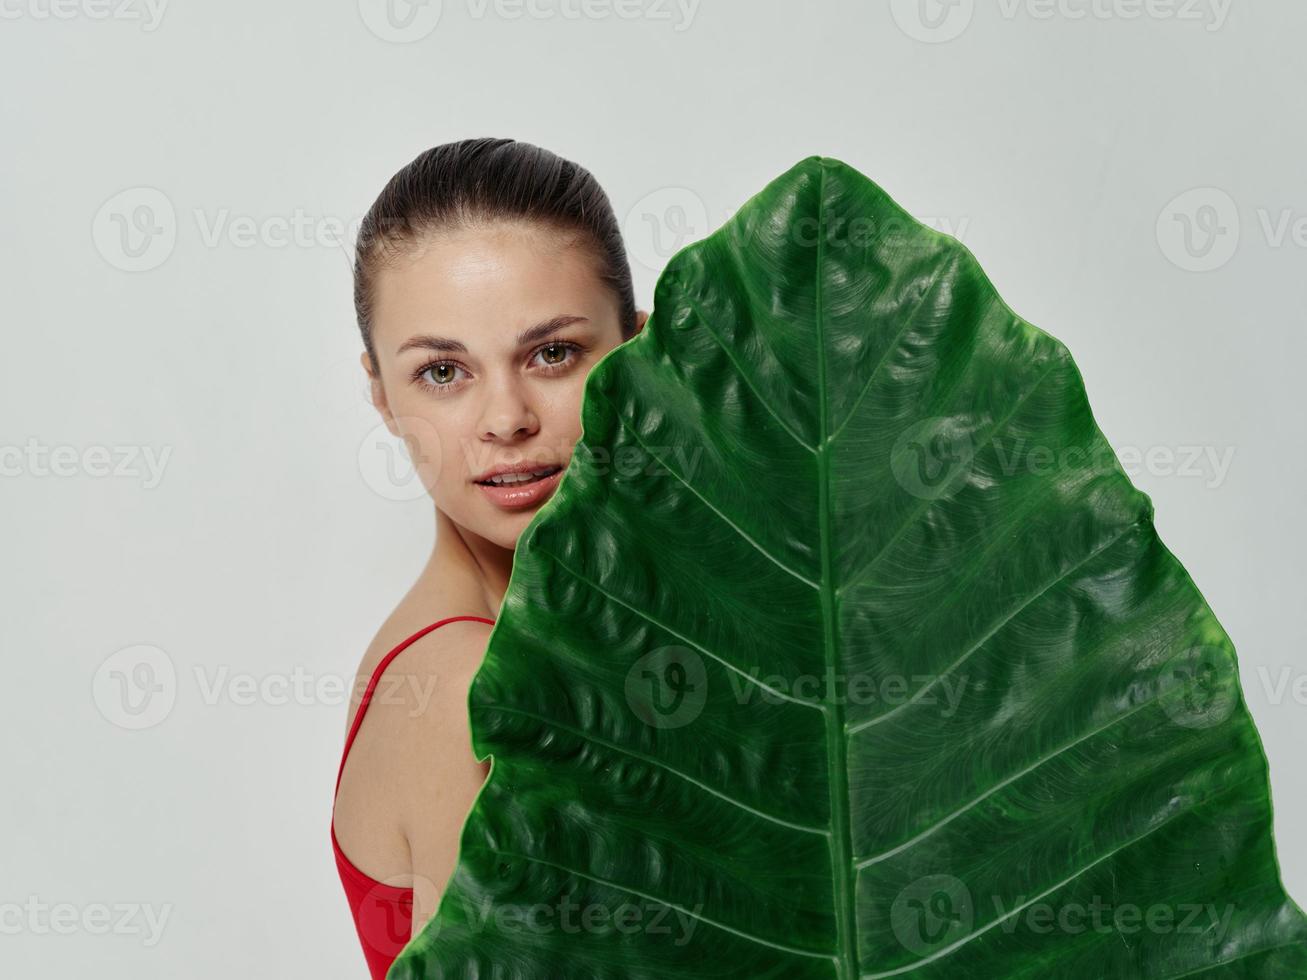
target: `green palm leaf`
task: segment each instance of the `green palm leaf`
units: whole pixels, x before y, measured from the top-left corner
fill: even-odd
[[[915,222],[864,176],[831,158],[809,157],[778,177],[712,236],[677,253],[658,282],[650,325],[599,363],[586,383],[584,434],[561,486],[522,536],[505,602],[470,696],[475,748],[494,765],[463,832],[460,860],[437,914],[391,969],[396,978],[1042,978],[1307,977],[1307,920],[1282,889],[1273,849],[1266,760],[1241,696],[1232,644],[1186,572],[1156,536],[1150,499],[1131,485],[1093,419],[1079,374],[1064,346],[1010,311],[964,246]]]

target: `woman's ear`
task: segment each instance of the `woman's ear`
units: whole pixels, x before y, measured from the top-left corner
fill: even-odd
[[[373,405],[381,416],[389,432],[396,437],[400,436],[392,413],[390,409],[384,388],[379,377],[374,371],[368,351],[364,350],[360,356],[360,361],[368,380],[370,399]]]
[[[648,318],[649,314],[647,311],[639,310],[638,309],[636,317],[636,326],[633,336],[642,330]]]

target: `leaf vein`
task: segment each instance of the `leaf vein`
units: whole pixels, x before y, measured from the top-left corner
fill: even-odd
[[[1197,969],[1193,970],[1167,978],[1167,980],[1181,980],[1188,977],[1196,976],[1247,958],[1257,955],[1273,952],[1295,946],[1302,946],[1307,945],[1302,939],[1270,946],[1248,951],[1235,956],[1206,965]]]
[[[915,845],[958,817],[972,809],[991,796],[1082,743],[1106,731],[1160,700],[1161,694],[1142,702],[1123,713],[1115,716],[1101,726],[1069,742],[1008,777],[908,840],[887,851],[858,860],[856,867],[861,870]]]
[[[870,570],[886,555],[902,534],[906,532],[916,518],[936,502],[935,498],[923,497],[920,503],[911,508],[906,518],[902,521],[883,547],[845,582],[840,588],[840,593],[844,592],[862,580]],[[1037,380],[1017,401],[1011,410],[991,428],[982,442],[991,440],[1001,432],[1021,408],[1034,394],[1046,378],[1059,366],[1056,357],[1052,366],[1040,374]]]
[[[745,385],[754,395],[758,402],[792,438],[795,442],[810,453],[815,453],[816,449],[806,441],[782,419],[770,403],[758,390],[751,377],[737,360],[729,347],[712,328],[711,322],[687,291],[682,287],[679,292],[693,310],[706,331],[713,339],[736,370],[737,374]]]
[[[916,318],[935,288],[942,279],[946,271],[955,267],[960,254],[955,250],[950,253],[950,262],[941,265],[906,318],[904,324],[888,344],[868,377],[845,418],[827,438],[826,442],[834,442],[843,430],[855,416],[858,408],[871,388],[874,381],[892,353],[897,349],[902,339],[916,322]]]
[[[681,905],[617,882],[534,856],[494,848],[495,853],[507,857],[520,859],[548,867],[639,897],[656,904],[665,906],[687,916],[755,943],[795,955],[811,958],[829,960],[834,958],[829,954],[786,945],[765,939],[690,910]]]
[[[501,705],[488,705],[488,710],[527,717],[549,726],[569,732],[585,741],[604,746],[616,752],[639,760],[651,766],[668,772],[740,809],[763,819],[791,829],[829,837],[829,831],[823,827],[814,827],[789,821],[753,807],[694,777],[652,757],[586,731],[571,726],[552,718],[547,718],[537,713]]]
[[[645,611],[611,593],[564,562],[555,554],[538,545],[540,552],[548,555],[563,569],[576,579],[655,626],[676,637],[706,656],[776,697],[786,701],[824,712],[826,710],[824,705],[798,698],[772,687],[716,654],[710,651],[701,644],[660,621]]]
[[[761,554],[780,568],[813,589],[819,588],[818,584],[795,569],[790,567],[773,555],[740,526],[733,521],[702,494],[684,477],[677,472],[642,440],[628,420],[619,412],[616,405],[600,391],[596,393],[611,407],[620,425],[628,431],[633,439],[667,472],[693,493],[698,499],[742,538]]]
[[[1053,588],[1100,554],[1109,549],[1133,529],[1141,525],[1143,517],[1127,525],[1105,543],[1060,572],[1036,593],[1027,598],[1006,614],[975,643],[942,671],[921,687],[911,698],[881,714],[861,722],[849,729],[851,735],[884,721],[914,704],[983,646],[1025,609]]]
[[[861,980],[874,980],[903,974],[945,957],[967,943],[992,929],[1070,883],[1088,871],[1122,851],[1137,844],[1164,827],[1200,808],[1205,803],[1224,795],[1242,784],[1245,780],[1227,787],[1205,800],[1178,811],[1150,827],[1143,833],[1117,846],[1090,862],[1059,882],[978,929],[917,961],[888,971],[862,975]]]

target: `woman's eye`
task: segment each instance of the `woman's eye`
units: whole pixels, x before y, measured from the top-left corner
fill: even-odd
[[[456,378],[456,374],[460,370],[457,365],[450,363],[436,363],[424,368],[420,373],[421,380],[434,387],[440,387],[449,386]]]
[[[536,353],[544,359],[545,366],[555,366],[563,364],[572,350],[571,346],[560,342],[546,344]]]

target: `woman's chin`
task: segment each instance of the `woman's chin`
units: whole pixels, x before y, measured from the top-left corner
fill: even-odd
[[[522,533],[539,508],[532,508],[530,510],[497,516],[486,522],[478,532],[483,538],[505,549],[514,550]]]
[[[514,550],[522,533],[549,497],[530,506],[520,507],[499,507],[483,499],[470,502],[457,513],[446,511],[455,523],[486,541],[509,550]]]

